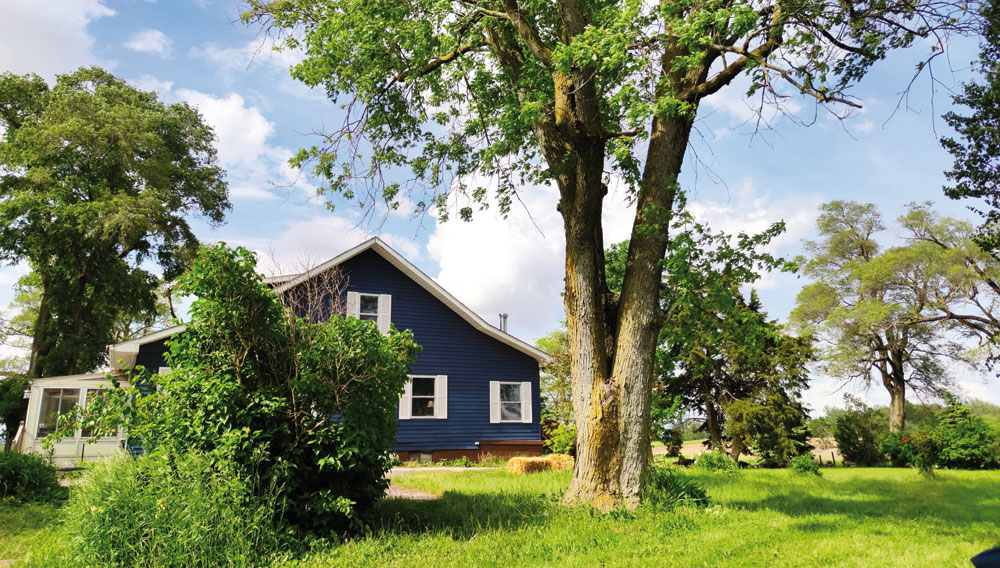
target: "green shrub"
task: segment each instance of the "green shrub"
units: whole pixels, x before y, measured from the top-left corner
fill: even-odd
[[[888,429],[888,424],[883,412],[866,406],[860,399],[849,395],[845,397],[848,406],[847,411],[838,417],[834,430],[834,436],[840,452],[846,461],[850,461],[860,465],[871,466],[884,460],[880,442]]]
[[[549,431],[548,438],[545,442],[545,446],[549,452],[554,454],[575,455],[576,447],[576,429],[575,425],[569,425],[560,423]]]
[[[385,337],[373,322],[314,311],[325,309],[327,298],[321,297],[316,305],[305,305],[314,295],[336,291],[290,290],[281,298],[260,279],[252,252],[218,245],[201,250],[191,269],[179,280],[179,289],[195,299],[190,309],[191,320],[185,331],[170,342],[169,373],[154,377],[156,388],[147,396],[140,396],[137,390],[108,389],[88,405],[86,423],[99,430],[123,428],[131,435],[146,442],[147,449],[162,448],[175,456],[196,450],[235,463],[238,473],[281,488],[286,506],[284,520],[303,532],[319,536],[361,530],[374,518],[375,505],[383,496],[388,482],[383,477],[394,461],[389,450],[395,438],[398,405],[409,368],[419,350],[410,332],[391,329]],[[282,298],[297,311],[284,308]]]
[[[807,453],[792,458],[789,462],[789,466],[791,470],[797,473],[806,475],[810,474],[815,475],[821,475],[820,469],[818,463],[811,454]]]
[[[11,501],[19,503],[59,500],[66,498],[66,489],[60,486],[55,474],[55,468],[45,459],[39,455],[0,450],[0,501]]]
[[[730,473],[738,472],[739,464],[724,452],[719,450],[704,453],[697,457],[694,466],[695,467],[708,471]]]
[[[681,504],[687,504],[701,506],[707,505],[711,502],[706,491],[700,484],[674,469],[667,467],[651,467],[647,473],[647,479],[643,498],[643,502],[653,507],[671,507]]]
[[[913,458],[912,462],[919,472],[932,477],[935,466],[939,463],[940,457],[941,440],[939,435],[929,432],[919,432],[908,437],[904,437],[905,443],[913,448]]]
[[[914,457],[915,448],[912,442],[912,434],[900,432],[887,432],[882,438],[880,446],[882,452],[889,460],[891,464],[896,467],[907,467],[914,465]]]
[[[937,424],[933,430],[939,442],[937,466],[958,469],[983,469],[996,467],[998,456],[998,434],[982,417],[974,415],[968,407],[961,404],[956,399],[950,399],[949,404],[935,415]]]
[[[240,467],[203,454],[175,456],[157,452],[137,459],[120,455],[101,461],[74,491],[65,510],[65,526],[69,540],[61,553],[72,557],[72,565],[139,567],[259,566],[268,564],[280,546],[275,510],[279,502],[275,491],[256,492],[258,485],[242,475]]]

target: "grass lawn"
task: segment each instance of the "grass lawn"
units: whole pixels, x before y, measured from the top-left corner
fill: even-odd
[[[970,566],[968,558],[1000,541],[1000,472],[940,472],[937,480],[925,480],[909,469],[825,469],[821,478],[805,478],[786,470],[747,470],[732,478],[710,473],[692,473],[707,486],[714,505],[706,509],[682,507],[672,511],[641,510],[635,514],[600,516],[581,509],[563,509],[557,503],[569,479],[568,472],[535,474],[518,478],[501,471],[414,472],[399,480],[404,486],[444,494],[441,500],[424,502],[389,501],[385,504],[382,524],[374,534],[301,561],[299,566],[494,566],[507,568],[531,566]]]
[[[582,508],[566,509],[558,503],[570,477],[569,472],[512,476],[501,470],[474,470],[458,472],[424,471],[410,473],[396,481],[406,487],[444,494],[436,501],[387,500],[381,507],[381,518],[371,534],[282,565],[295,567],[492,566],[507,568],[546,566],[967,566],[970,556],[1000,542],[1000,472],[940,471],[936,480],[924,480],[910,469],[824,469],[822,478],[803,477],[786,470],[749,470],[732,477],[695,471],[689,472],[706,486],[714,504],[707,508],[681,507],[674,510],[641,509],[633,514],[598,515]],[[31,548],[58,543],[57,510],[52,506],[0,507],[0,559],[22,557]]]

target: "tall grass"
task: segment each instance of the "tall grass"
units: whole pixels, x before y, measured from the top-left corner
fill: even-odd
[[[203,455],[189,454],[182,456],[155,455],[138,459],[122,456],[109,459],[95,466],[74,491],[64,511],[65,525],[64,545],[59,550],[36,557],[28,564],[38,566],[71,566],[174,567],[263,566],[269,564],[279,545],[274,516],[277,500],[274,491],[261,496],[254,494],[253,484],[237,475],[232,467],[214,462]]]

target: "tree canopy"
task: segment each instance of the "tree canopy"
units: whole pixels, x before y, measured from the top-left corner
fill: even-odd
[[[37,75],[0,74],[0,126],[4,131],[0,146],[0,261],[10,263],[26,261],[37,278],[40,295],[34,326],[29,376],[48,376],[90,371],[104,362],[106,346],[114,340],[114,322],[155,312],[158,277],[144,267],[156,264],[167,281],[180,275],[199,244],[185,216],[200,215],[212,223],[220,223],[229,205],[223,172],[217,165],[214,134],[195,109],[183,103],[165,105],[152,93],[140,91],[99,68],[83,68],[59,77],[51,87]]]
[[[945,173],[952,185],[945,188],[945,194],[952,199],[982,199],[988,208],[973,207],[984,217],[985,223],[979,236],[979,242],[985,250],[996,251],[1000,246],[1000,148],[1000,3],[990,0],[982,4],[982,26],[979,58],[973,65],[981,75],[981,80],[968,82],[952,97],[955,104],[965,107],[971,112],[966,113],[961,110],[948,112],[944,117],[947,124],[955,130],[957,137],[943,137],[941,143],[954,157],[953,168]]]
[[[963,336],[976,336],[988,351],[995,336],[1000,287],[996,284],[1000,264],[975,244],[975,230],[970,224],[935,214],[930,204],[912,204],[898,222],[905,240],[903,244],[887,248],[878,240],[887,229],[875,205],[841,201],[824,204],[816,224],[822,240],[805,243],[809,258],[804,273],[815,281],[801,289],[791,320],[813,332],[825,343],[824,357],[828,373],[843,380],[880,381],[890,394],[890,428],[898,432],[905,424],[905,391],[934,395],[942,393],[950,384],[946,368],[949,360],[965,358],[967,346],[960,341]]]
[[[642,2],[635,0],[421,0],[405,3],[353,0],[248,0],[244,20],[263,26],[305,55],[291,73],[308,85],[321,87],[345,110],[341,127],[322,133],[317,144],[299,153],[293,163],[313,168],[332,197],[396,208],[407,193],[419,212],[435,207],[443,218],[453,211],[470,220],[476,207],[493,202],[506,213],[527,184],[552,183],[558,186],[566,243],[565,303],[578,443],[576,467],[565,501],[589,503],[602,510],[638,506],[648,461],[650,398],[658,331],[662,328],[661,275],[685,152],[700,102],[745,75],[751,83],[747,94],[778,104],[787,96],[804,95],[839,112],[858,105],[849,89],[892,50],[932,37],[931,58],[945,47],[947,33],[975,31],[976,4],[953,2],[795,0]],[[636,207],[620,294],[611,292],[606,281],[601,209],[612,179],[622,182]],[[465,195],[472,204],[454,204],[449,195]]]

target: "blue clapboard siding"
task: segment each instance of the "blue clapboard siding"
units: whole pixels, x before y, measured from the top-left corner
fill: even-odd
[[[164,367],[168,366],[164,354],[170,350],[166,343],[170,338],[165,338],[158,341],[140,345],[138,353],[136,357],[136,366],[143,366],[150,374],[156,374],[160,367]]]
[[[347,278],[347,290],[363,293],[391,295],[391,320],[397,329],[409,329],[423,349],[412,368],[412,373],[418,375],[448,375],[448,419],[425,418],[400,420],[394,449],[404,451],[458,449],[475,449],[479,440],[540,440],[540,426],[539,367],[535,359],[477,330],[415,282],[374,251],[366,250],[341,265],[342,274]],[[491,424],[489,420],[489,382],[493,380],[531,383],[532,405],[532,423],[515,423]]]
[[[427,450],[474,450],[479,440],[540,440],[539,366],[535,359],[477,330],[415,282],[374,251],[368,250],[343,263],[340,268],[347,281],[347,290],[362,293],[391,295],[391,320],[397,329],[409,329],[423,349],[412,368],[414,375],[448,375],[448,419],[423,418],[400,420],[394,450],[404,451]],[[531,382],[532,406],[532,423],[489,423],[489,381]],[[165,365],[166,339],[140,346],[136,363],[153,373]]]

